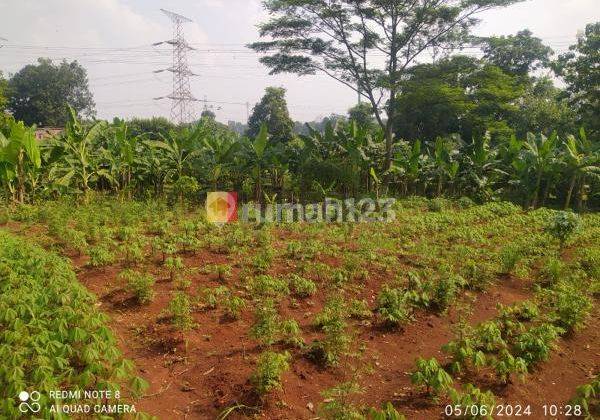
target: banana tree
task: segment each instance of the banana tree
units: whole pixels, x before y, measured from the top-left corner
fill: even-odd
[[[202,146],[203,162],[210,182],[214,190],[217,191],[221,179],[226,176],[229,169],[233,166],[235,154],[240,150],[241,143],[224,136],[207,136],[202,139]]]
[[[432,170],[436,183],[436,196],[441,196],[444,183],[448,177],[456,177],[459,167],[459,163],[453,159],[458,152],[458,151],[454,143],[455,139],[438,137],[435,141],[431,149],[430,154],[431,160],[433,165]]]
[[[249,139],[243,142],[242,151],[242,158],[244,162],[243,166],[253,177],[254,185],[255,201],[260,202],[263,196],[263,184],[262,180],[265,169],[269,167],[273,159],[273,146],[269,141],[267,124],[262,124],[259,132],[255,139],[251,140]]]
[[[88,127],[79,121],[74,110],[69,106],[69,115],[64,134],[50,142],[50,158],[53,162],[49,175],[58,185],[67,186],[75,185],[82,190],[86,198],[91,188],[90,184],[98,175],[100,168],[97,159],[97,150],[96,143],[106,130],[107,126],[106,122],[102,121],[97,122]]]
[[[10,131],[8,138],[0,131],[0,179],[11,194],[14,200],[20,203],[24,203],[26,186],[27,180],[34,190],[36,183],[37,172],[41,167],[41,158],[40,149],[35,136],[35,131],[34,127],[26,127],[23,122],[9,121]]]
[[[534,171],[535,177],[535,185],[531,205],[535,210],[538,206],[541,184],[544,175],[551,170],[555,163],[558,140],[558,136],[555,131],[548,137],[542,134],[537,136],[531,133],[527,133],[527,139],[525,143],[524,157],[530,168]]]
[[[569,175],[569,181],[564,208],[569,209],[573,193],[578,179],[583,186],[587,177],[591,177],[600,178],[600,154],[597,147],[588,139],[583,127],[578,138],[572,135],[568,136],[564,143],[565,148],[563,156],[563,161],[566,167],[566,170]],[[581,188],[579,194],[581,197]]]

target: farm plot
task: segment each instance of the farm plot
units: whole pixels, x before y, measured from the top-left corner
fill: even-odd
[[[563,405],[577,400],[583,415],[592,415],[597,408],[600,335],[596,315],[599,290],[600,218],[596,214],[579,217],[543,209],[526,213],[506,202],[478,206],[466,201],[412,199],[398,203],[396,221],[385,224],[298,224],[276,225],[230,224],[220,227],[208,224],[201,212],[171,210],[159,203],[100,201],[73,209],[73,203],[57,202],[34,207],[23,206],[12,212],[5,230],[70,259],[80,283],[94,293],[125,357],[135,362],[135,373],[151,385],[135,406],[158,418],[317,418],[444,418],[448,406],[530,405],[534,416],[543,416],[543,404]],[[2,246],[17,247],[14,238]]]

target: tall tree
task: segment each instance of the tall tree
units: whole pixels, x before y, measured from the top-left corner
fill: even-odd
[[[562,77],[567,84],[567,90],[570,102],[576,109],[579,116],[579,122],[586,127],[589,135],[597,137],[600,133],[600,91],[598,87],[600,83],[600,21],[586,26],[585,32],[578,37],[577,44],[571,46],[569,52],[560,56],[555,66],[556,73]]]
[[[541,39],[533,36],[530,30],[526,29],[518,32],[516,35],[483,38],[483,46],[484,58],[507,73],[518,76],[528,76],[529,73],[540,68],[548,67],[553,50],[549,47],[544,45]]]
[[[30,125],[35,124],[46,126],[63,126],[69,119],[69,115],[66,104],[72,107],[78,116],[91,117],[95,116],[95,106],[92,95],[89,89],[86,70],[76,61],[70,63],[64,61],[57,65],[52,63],[51,59],[39,58],[38,64],[26,66],[14,75],[9,82],[9,88],[11,95],[9,101],[9,107],[16,119],[21,120]]]
[[[278,142],[288,142],[293,136],[294,123],[290,118],[285,97],[285,88],[267,87],[265,94],[259,103],[255,105],[252,113],[248,121],[248,128],[247,135],[250,137],[256,137],[260,132],[262,124],[266,124],[271,141]]]
[[[262,63],[271,68],[271,74],[287,72],[306,75],[322,72],[347,86],[366,98],[372,105],[378,122],[385,132],[386,146],[385,167],[391,166],[394,137],[393,128],[398,109],[396,100],[400,82],[407,68],[426,53],[448,51],[460,46],[470,40],[470,30],[478,21],[475,16],[484,11],[517,3],[522,0],[341,0],[337,1],[321,0],[267,0],[263,3],[272,18],[260,26],[260,35],[271,40],[251,44],[250,49],[269,54],[261,58]]]
[[[376,124],[375,118],[373,114],[373,109],[370,103],[361,102],[348,110],[348,119],[351,121],[355,121],[359,127],[370,128],[374,127]]]

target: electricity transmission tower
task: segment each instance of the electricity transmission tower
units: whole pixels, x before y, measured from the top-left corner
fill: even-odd
[[[170,18],[173,23],[174,33],[173,39],[153,44],[155,46],[163,44],[170,44],[173,48],[173,58],[172,65],[170,68],[153,71],[157,73],[168,71],[173,74],[173,85],[171,95],[159,97],[153,99],[158,100],[167,98],[172,100],[171,113],[171,119],[180,123],[188,123],[195,120],[195,115],[193,102],[198,101],[191,93],[190,82],[190,77],[197,76],[188,68],[187,55],[187,51],[195,49],[188,45],[184,38],[183,29],[183,24],[192,21],[186,17],[163,9],[160,10]]]

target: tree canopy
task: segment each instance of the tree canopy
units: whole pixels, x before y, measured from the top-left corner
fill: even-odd
[[[248,121],[248,128],[247,135],[251,137],[256,137],[260,132],[262,123],[265,123],[272,140],[276,142],[288,142],[293,136],[294,123],[290,117],[285,98],[285,94],[286,90],[284,88],[268,87],[260,102],[255,105]]]
[[[590,133],[600,134],[600,89],[597,88],[600,84],[600,46],[600,21],[586,26],[585,32],[578,37],[577,44],[571,46],[569,52],[560,56],[555,66],[556,73],[562,77],[567,84],[567,92],[570,104],[576,108],[580,123],[586,126]]]
[[[28,124],[37,124],[43,126],[63,126],[69,119],[65,104],[69,104],[78,115],[89,118],[95,116],[95,106],[92,94],[89,89],[86,70],[76,61],[71,62],[63,61],[58,65],[53,63],[50,59],[40,58],[37,64],[27,65],[13,76],[9,82],[10,97],[8,107],[16,119],[21,120]]]
[[[398,108],[396,100],[402,78],[406,70],[420,57],[427,53],[450,51],[472,40],[470,30],[477,23],[476,14],[498,7],[508,6],[522,0],[437,0],[434,7],[429,0],[400,1],[396,0],[367,0],[363,1],[343,0],[332,2],[324,0],[267,0],[263,3],[272,18],[260,25],[260,36],[270,38],[266,41],[256,42],[250,45],[252,49],[266,54],[260,61],[271,68],[271,74],[288,72],[300,75],[307,75],[319,72],[326,74],[360,94],[372,105],[377,122],[385,130],[386,144],[386,167],[390,167],[392,156],[393,128]]]
[[[526,29],[514,35],[484,38],[483,46],[484,58],[488,61],[501,69],[506,73],[519,76],[526,76],[531,72],[540,68],[544,68],[550,66],[550,58],[553,53],[551,48],[543,44],[541,39],[533,36],[532,32]]]

